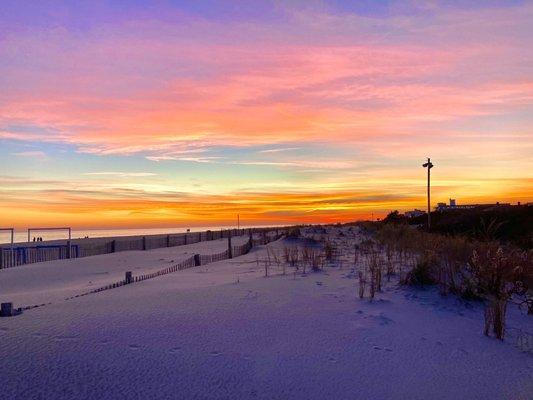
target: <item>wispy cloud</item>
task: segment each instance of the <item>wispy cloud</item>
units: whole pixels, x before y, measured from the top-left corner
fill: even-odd
[[[27,151],[17,152],[11,153],[11,155],[19,157],[31,158],[34,159],[45,160],[48,158],[47,154],[42,151],[36,150],[32,151]]]
[[[349,161],[337,161],[333,160],[323,161],[307,161],[303,160],[297,161],[251,161],[235,161],[231,163],[241,165],[271,166],[283,167],[298,168],[304,168],[327,169],[345,169],[353,167],[355,164]]]
[[[103,176],[124,177],[145,177],[156,176],[157,174],[149,172],[129,172],[107,171],[103,171],[101,172],[90,172],[84,173],[84,175],[89,176]]]
[[[288,147],[286,148],[280,148],[261,150],[257,152],[260,153],[273,153],[288,152],[292,151],[299,150],[302,148],[300,147]]]
[[[159,156],[146,156],[146,159],[157,162],[162,161],[181,161],[201,163],[211,163],[216,162],[223,157],[186,157],[178,156],[164,155]]]

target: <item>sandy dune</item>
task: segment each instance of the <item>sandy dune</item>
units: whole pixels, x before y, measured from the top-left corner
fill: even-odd
[[[321,272],[302,274],[272,266],[268,277],[264,277],[265,246],[260,246],[245,256],[175,273],[138,283],[28,311],[17,317],[0,319],[0,375],[2,379],[1,399],[61,399],[84,398],[115,399],[405,399],[530,399],[533,392],[533,357],[520,349],[512,333],[504,343],[482,336],[482,308],[480,304],[462,302],[452,297],[442,298],[433,289],[423,290],[406,289],[391,281],[373,302],[356,298],[355,272],[346,247],[342,265],[330,266]],[[130,260],[130,267],[146,268],[158,260],[179,257],[170,248],[162,251],[106,256],[106,264],[117,265],[118,260]],[[509,332],[533,331],[531,319],[512,307],[509,312]],[[278,241],[268,246],[279,251],[296,242]],[[111,267],[105,270],[122,274],[123,268]]]

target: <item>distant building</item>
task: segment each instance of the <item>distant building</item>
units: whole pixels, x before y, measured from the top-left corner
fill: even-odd
[[[405,217],[410,218],[414,218],[419,217],[427,213],[423,211],[418,209],[414,209],[416,210],[408,211],[407,211],[404,213]]]
[[[449,199],[449,205],[445,203],[441,202],[437,203],[436,211],[442,212],[450,210],[462,210],[466,209],[481,208],[479,207],[485,208],[503,206],[510,206],[510,203],[501,203],[497,202],[492,204],[470,204],[458,205],[455,199]]]

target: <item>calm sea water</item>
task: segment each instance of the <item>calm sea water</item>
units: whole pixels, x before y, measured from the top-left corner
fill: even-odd
[[[188,228],[184,227],[178,228],[150,228],[128,229],[98,229],[76,230],[72,230],[72,239],[81,238],[88,236],[91,238],[100,237],[130,236],[181,233],[186,232]],[[32,231],[30,241],[34,237],[41,237],[45,240],[51,240],[64,239],[68,238],[68,231]],[[198,227],[190,228],[190,232],[194,232],[210,230],[231,229],[236,227],[205,226],[207,227]],[[27,231],[15,231],[14,242],[27,242]],[[0,243],[10,243],[10,233],[6,232],[0,231]],[[248,228],[248,226],[241,226],[241,228]]]

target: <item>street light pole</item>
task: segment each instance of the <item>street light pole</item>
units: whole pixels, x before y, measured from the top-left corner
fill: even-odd
[[[434,166],[431,162],[430,158],[428,156],[427,161],[427,162],[422,165],[425,168],[427,168],[427,198],[428,206],[427,204],[428,214],[428,231],[430,231],[431,221],[431,215],[430,217],[431,211],[430,190],[430,171],[433,166]]]

